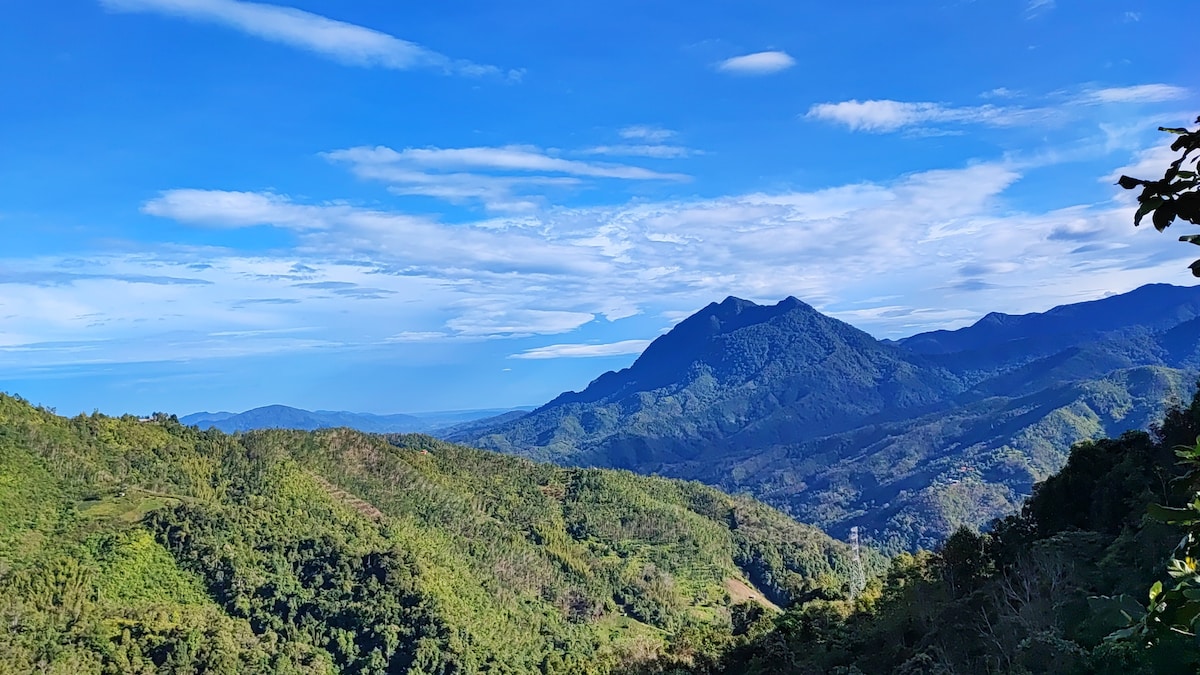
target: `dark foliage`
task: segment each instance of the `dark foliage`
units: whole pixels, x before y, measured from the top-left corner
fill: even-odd
[[[1160,131],[1168,132],[1176,136],[1170,147],[1170,151],[1182,153],[1170,163],[1161,179],[1147,181],[1122,175],[1117,183],[1124,189],[1143,188],[1138,197],[1139,206],[1134,219],[1135,227],[1148,214],[1156,230],[1162,232],[1177,219],[1200,225],[1200,178],[1195,167],[1200,159],[1200,128],[1190,131],[1185,128],[1171,128],[1159,127]],[[1183,235],[1179,241],[1200,244],[1200,235]],[[1200,259],[1190,265],[1193,275],[1200,277]],[[1200,125],[1200,116],[1195,122]]]

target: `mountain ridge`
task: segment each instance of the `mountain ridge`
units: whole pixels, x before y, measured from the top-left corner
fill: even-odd
[[[1185,399],[1200,365],[1200,288],[1158,284],[1121,295],[1024,315],[990,314],[965,329],[920,334],[898,341],[881,341],[792,297],[771,306],[730,297],[705,307],[653,342],[629,368],[600,375],[580,392],[566,392],[521,418],[450,434],[452,440],[569,465],[614,467],[698,480],[734,491],[747,490],[789,513],[842,535],[853,525],[902,547],[935,545],[959,524],[978,526],[1014,508],[1035,483],[1062,466],[1071,443],[1100,435],[1120,435],[1122,425],[1145,426],[1171,402]],[[866,429],[886,429],[890,439],[853,462],[855,439]],[[924,458],[945,455],[975,465],[969,481],[957,476],[952,462],[935,462],[928,474]],[[896,475],[886,476],[871,463],[900,449],[911,459],[886,464]],[[1036,427],[1050,440],[1044,443],[1030,435]],[[930,528],[918,523],[924,516],[939,524]]]
[[[346,427],[369,433],[429,433],[452,428],[516,411],[529,411],[528,407],[442,411],[419,413],[399,413],[382,415],[344,411],[317,410],[313,411],[277,404],[272,404],[237,413],[223,412],[213,413],[201,412],[185,415],[179,418],[182,424],[218,429],[227,433],[273,428],[311,431],[316,429]]]

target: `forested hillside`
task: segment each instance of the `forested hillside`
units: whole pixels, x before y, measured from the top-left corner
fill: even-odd
[[[1175,479],[1184,474],[1173,449],[1200,443],[1200,400],[1198,396],[1189,408],[1172,410],[1152,434],[1136,432],[1077,445],[1063,470],[1039,485],[1019,513],[994,522],[986,535],[964,529],[955,533],[938,553],[901,554],[893,560],[889,573],[853,608],[843,602],[819,602],[791,610],[777,619],[775,628],[732,652],[725,661],[728,675],[795,675],[884,673],[949,675],[954,673],[1164,675],[1193,675],[1200,670],[1200,651],[1195,636],[1167,630],[1153,648],[1136,639],[1105,639],[1139,615],[1155,580],[1173,587],[1166,563],[1182,532],[1147,517],[1150,504],[1187,504],[1195,498],[1197,485]]]
[[[727,675],[898,673],[1195,673],[1200,656],[1192,638],[1169,640],[1153,648],[1104,638],[1129,620],[1101,597],[1125,595],[1114,607],[1134,605],[1157,578],[1180,532],[1146,518],[1148,504],[1186,502],[1195,486],[1172,480],[1182,473],[1171,449],[1200,437],[1200,399],[1170,414],[1153,430],[1078,445],[1063,470],[1038,486],[1019,513],[994,522],[984,535],[961,529],[936,553],[900,554],[888,564],[867,550],[860,578],[847,547],[760,504],[699,485],[608,470],[567,469],[450,445],[424,436],[380,437],[340,429],[317,433],[274,431],[232,436],[182,426],[166,415],[147,421],[94,415],[65,419],[7,396],[0,398],[0,622],[0,673],[207,672],[335,673],[723,673]]]
[[[732,492],[747,491],[797,517],[843,537],[857,525],[890,551],[936,546],[962,523],[977,527],[1018,507],[1034,485],[1062,467],[1072,443],[1148,427],[1173,402],[1187,400],[1200,365],[1200,288],[1150,285],[1127,294],[1023,316],[990,314],[969,328],[918,335],[898,342],[880,341],[793,298],[768,307],[733,298],[706,307],[651,344],[629,369],[603,374],[581,392],[567,392],[525,417],[462,431],[451,438],[487,448],[570,465],[617,467],[706,482]]]
[[[66,419],[12,397],[0,396],[0,623],[0,673],[200,672],[355,673],[617,673],[712,670],[725,651],[764,629],[780,605],[845,598],[860,579],[849,548],[751,499],[729,497],[706,486],[607,470],[566,469],[449,445],[424,436],[371,436],[347,430],[314,432],[266,431],[234,436],[187,427],[162,414],[149,421],[93,415]],[[868,577],[884,569],[881,557],[864,550],[863,571]]]

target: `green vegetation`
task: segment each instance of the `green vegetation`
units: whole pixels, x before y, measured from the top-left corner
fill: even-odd
[[[701,485],[608,470],[567,469],[450,445],[424,436],[372,436],[343,429],[317,432],[265,431],[233,436],[187,427],[161,414],[150,421],[94,415],[67,419],[0,395],[0,623],[0,673],[146,673],[159,671],[234,673],[555,673],[714,672],[723,654],[766,630],[779,606],[844,601],[855,572],[849,548],[749,498],[732,497]],[[863,552],[867,575],[881,574],[886,565],[877,554]]]
[[[843,539],[855,525],[881,549],[890,552],[937,547],[961,525],[978,528],[1018,509],[1033,487],[1063,467],[1072,444],[1148,427],[1171,404],[1187,400],[1200,363],[1200,296],[1196,289],[1157,285],[1094,302],[1063,306],[1040,314],[1017,316],[992,314],[967,329],[927,333],[893,343],[879,341],[792,298],[769,308],[733,298],[706,308],[654,342],[630,369],[603,375],[581,393],[566,393],[529,415],[485,428],[466,429],[452,438],[492,450],[571,465],[607,466],[704,482],[732,493],[747,493]]]
[[[901,553],[889,564],[865,550],[866,588],[851,594],[856,569],[849,548],[749,498],[729,496],[700,484],[598,469],[571,469],[450,445],[422,435],[374,436],[352,431],[262,431],[234,436],[187,427],[164,415],[148,421],[92,415],[66,419],[0,395],[0,622],[0,673],[579,673],[702,673],[732,675],[787,673],[1196,673],[1200,659],[1194,636],[1196,534],[1191,531],[1169,566],[1163,563],[1179,535],[1176,524],[1196,529],[1195,476],[1176,463],[1176,448],[1200,438],[1200,395],[1188,409],[1172,409],[1153,430],[1077,444],[1063,470],[1037,486],[1018,514],[996,521],[984,535],[962,527],[936,552]],[[1091,395],[1116,410],[1129,408],[1120,389],[1098,389]],[[1136,600],[1153,586],[1149,614]]]
[[[1176,136],[1169,149],[1174,152],[1181,152],[1180,156],[1170,163],[1161,180],[1143,180],[1122,175],[1117,183],[1126,190],[1141,187],[1142,191],[1138,198],[1139,208],[1135,215],[1135,227],[1145,216],[1150,215],[1154,226],[1161,233],[1177,219],[1200,225],[1200,177],[1197,173],[1196,167],[1200,157],[1200,128],[1193,131],[1183,128],[1171,128],[1159,127],[1160,131],[1168,132]],[[1200,235],[1183,235],[1179,241],[1200,244]],[[1190,265],[1193,275],[1200,277],[1200,259]],[[1200,116],[1195,122],[1200,126]],[[1194,151],[1198,155],[1189,157]]]
[[[1198,395],[1189,408],[1172,409],[1152,433],[1138,432],[1076,445],[1064,469],[1038,486],[1019,513],[994,522],[988,534],[960,528],[937,553],[899,554],[885,577],[871,586],[854,609],[844,602],[816,602],[791,609],[775,619],[775,628],[733,651],[726,659],[726,673],[741,675],[841,673],[1051,673],[1145,675],[1195,674],[1200,668],[1200,646],[1189,632],[1194,632],[1194,560],[1176,557],[1169,567],[1162,563],[1179,536],[1178,529],[1146,514],[1151,504],[1190,504],[1196,497],[1195,475],[1176,481],[1190,466],[1177,466],[1175,447],[1195,444],[1200,434],[1200,399]],[[1138,599],[1154,584],[1148,631],[1119,630],[1139,615]],[[1187,516],[1186,554],[1194,549],[1196,510],[1151,507],[1156,515]],[[1169,572],[1181,592],[1167,600],[1162,592]],[[1152,633],[1155,641],[1121,639],[1121,635],[1143,638]]]
[[[1159,522],[1186,528],[1185,534],[1176,547],[1166,567],[1171,580],[1158,580],[1149,588],[1148,606],[1144,608],[1132,597],[1125,595],[1099,600],[1100,606],[1116,612],[1133,621],[1132,625],[1114,633],[1114,637],[1135,640],[1143,645],[1153,646],[1177,640],[1181,635],[1200,642],[1200,559],[1200,437],[1194,446],[1178,446],[1175,452],[1187,469],[1186,473],[1175,481],[1183,486],[1183,507],[1176,507],[1155,503],[1149,505],[1149,517]]]

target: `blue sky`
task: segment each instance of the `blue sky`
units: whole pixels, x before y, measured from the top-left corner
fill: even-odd
[[[1200,81],[1164,33],[1192,3],[1025,0],[830,3],[607,0],[603,2],[292,2],[286,5],[222,0],[64,0],[54,3],[7,3],[0,31],[0,220],[7,237],[0,253],[0,387],[65,413],[238,410],[275,402],[311,408],[390,412],[537,404],[631,362],[644,345],[689,313],[731,294],[767,303],[792,295],[883,338],[967,324],[989,311],[1028,312],[1159,282],[1190,284],[1188,247],[1131,223],[1131,195],[1111,185],[1121,171],[1148,177],[1166,164],[1159,125],[1186,125],[1200,112]]]

